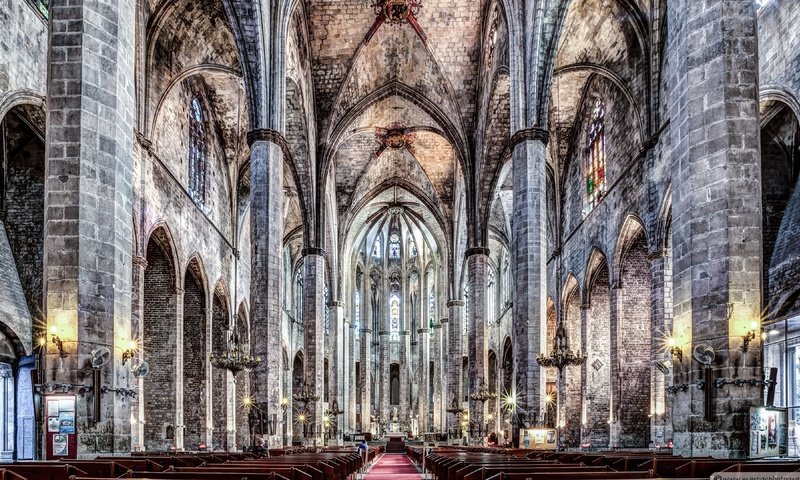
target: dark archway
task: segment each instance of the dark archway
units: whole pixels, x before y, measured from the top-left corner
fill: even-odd
[[[390,366],[390,404],[393,406],[399,406],[400,402],[400,381],[399,377],[400,371],[399,364],[393,363]]]
[[[652,333],[651,310],[651,276],[647,242],[643,229],[631,240],[622,258],[621,283],[622,309],[617,314],[617,359],[619,367],[618,382],[615,389],[618,400],[615,406],[620,424],[620,446],[632,448],[646,448],[650,442],[651,378],[651,345]]]
[[[175,278],[171,249],[166,232],[160,228],[151,236],[146,249],[147,266],[144,273],[143,338],[143,359],[150,364],[150,373],[144,382],[143,397],[145,423],[143,444],[146,450],[165,450],[174,445],[174,436],[166,435],[170,427],[174,433],[176,398],[176,350],[177,340]]]
[[[212,380],[213,430],[211,448],[215,450],[228,450],[227,438],[228,372],[222,369],[214,368],[212,372]],[[214,293],[212,305],[212,353],[221,353],[226,351],[229,319],[229,312],[227,302],[222,291],[219,287]]]
[[[195,258],[190,263],[184,277],[183,328],[183,397],[184,419],[184,449],[196,450],[201,442],[205,442],[206,434],[206,398],[205,393],[207,388],[206,373],[207,358],[206,351],[206,296],[199,264]]]
[[[583,438],[583,442],[589,441],[592,448],[602,448],[609,446],[610,436],[611,378],[610,288],[609,269],[604,259],[594,272],[593,280],[590,284],[590,305],[586,321],[586,348],[588,356],[585,369],[585,376],[586,394],[585,398],[587,414],[586,423],[586,431]]]

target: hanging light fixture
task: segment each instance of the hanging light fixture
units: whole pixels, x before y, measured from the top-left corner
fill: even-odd
[[[470,394],[470,399],[474,401],[480,401],[482,404],[491,399],[497,399],[497,394],[489,390],[484,381],[482,380],[477,390]]]
[[[580,353],[582,352],[573,353],[568,344],[568,338],[563,324],[559,324],[556,333],[554,341],[554,347],[549,356],[540,353],[536,360],[539,365],[545,367],[554,367],[561,371],[564,367],[572,365],[580,365],[586,362],[587,356]]]
[[[315,402],[319,400],[320,396],[316,394],[313,385],[309,385],[305,379],[303,385],[299,392],[293,395],[293,400],[303,403],[304,407],[306,407],[308,403]]]
[[[227,370],[231,372],[234,377],[242,370],[249,370],[254,368],[261,362],[261,358],[257,356],[252,356],[245,352],[242,347],[239,336],[238,328],[234,327],[228,342],[228,348],[225,352],[212,353],[210,357],[210,361],[213,367]],[[237,320],[238,314],[235,318]]]

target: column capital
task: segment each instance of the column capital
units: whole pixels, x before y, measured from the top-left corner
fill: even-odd
[[[429,331],[429,329],[421,328],[417,330],[418,335],[419,334],[428,333]]]
[[[457,307],[461,306],[462,308],[465,304],[466,303],[462,300],[450,300],[446,303],[448,308]]]
[[[440,319],[440,324],[444,325],[445,324],[449,323],[449,319],[445,317],[445,318]]]
[[[316,247],[308,247],[302,249],[301,254],[303,257],[311,255],[325,256],[326,254],[324,249]]]
[[[539,141],[545,145],[549,143],[550,136],[548,130],[538,127],[532,127],[518,130],[512,135],[508,142],[509,150],[512,151],[519,144],[529,141]]]
[[[663,248],[660,248],[652,252],[649,252],[647,256],[648,260],[653,261],[662,259],[667,257],[667,249]]]
[[[467,258],[474,255],[482,255],[489,256],[491,252],[489,248],[483,247],[469,247],[465,252],[465,258]]]
[[[146,269],[148,265],[146,258],[138,255],[134,255],[132,258],[132,264],[143,269]]]
[[[343,302],[339,300],[332,300],[328,302],[328,307],[344,307],[344,302]]]
[[[185,292],[184,288],[180,287],[177,287],[174,289],[174,293],[177,295],[183,295]]]
[[[283,149],[288,148],[288,143],[282,133],[276,130],[270,129],[254,129],[247,133],[247,139],[248,145],[252,147],[253,144],[259,141],[264,141],[276,144]]]

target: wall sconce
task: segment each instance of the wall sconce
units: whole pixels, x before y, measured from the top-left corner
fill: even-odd
[[[752,321],[750,327],[752,328],[746,334],[742,336],[742,344],[740,348],[743,353],[745,353],[748,351],[750,342],[756,338],[756,331],[758,327],[758,323],[756,321]]]
[[[677,357],[679,363],[682,362],[683,355],[681,347],[676,345],[676,340],[672,337],[668,338],[669,351],[673,357]]]
[[[130,340],[128,349],[124,350],[122,354],[122,365],[125,365],[128,360],[132,360],[137,350],[138,350],[136,340]]]
[[[280,400],[279,404],[281,409],[285,412],[288,407],[288,404],[289,402],[287,397],[281,397]]]
[[[64,349],[63,342],[57,334],[58,330],[56,326],[54,325],[50,326],[51,339],[51,343],[55,344],[59,352],[59,356],[64,359],[67,355]]]

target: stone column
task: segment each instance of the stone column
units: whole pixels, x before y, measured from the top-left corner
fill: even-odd
[[[420,432],[428,431],[428,415],[432,407],[429,403],[430,369],[430,358],[429,329],[425,328],[421,328],[417,330],[417,336],[419,343],[419,368],[417,378],[419,387],[418,392],[418,424]]]
[[[137,340],[139,350],[131,364],[141,361],[143,353],[144,325],[143,319],[144,309],[144,276],[147,265],[146,258],[138,255],[133,257],[132,290],[131,321],[131,330],[133,338]],[[131,427],[131,451],[138,451],[144,448],[144,404],[140,399],[144,391],[144,377],[132,381],[132,387],[136,388],[138,395],[131,400],[132,417],[135,421]]]
[[[527,131],[526,139],[516,145],[512,153],[513,185],[513,222],[511,236],[511,250],[513,285],[512,295],[513,301],[512,319],[514,364],[517,413],[528,412],[528,421],[533,421],[532,415],[540,413],[544,379],[535,360],[539,353],[543,351],[546,339],[546,175],[546,145],[550,137],[545,130],[534,128]],[[515,423],[515,430],[511,433],[515,439],[519,423]]]
[[[176,380],[175,386],[176,390],[175,400],[176,402],[175,409],[175,446],[177,451],[182,451],[184,447],[185,430],[184,419],[184,370],[183,365],[184,357],[183,353],[184,323],[184,288],[176,286],[175,292],[176,316],[176,362],[175,360],[176,370],[175,374]],[[182,280],[178,279],[182,285]]]
[[[43,278],[43,293],[48,330],[55,329],[68,355],[63,361],[50,341],[46,363],[48,378],[64,384],[91,384],[93,370],[85,368],[94,350],[103,347],[110,349],[113,359],[101,369],[101,384],[113,388],[131,388],[129,365],[121,366],[121,355],[131,339],[132,219],[132,174],[134,119],[135,2],[131,0],[109,0],[102,2],[79,0],[51,0],[50,5],[50,45],[47,74],[47,111]],[[76,423],[78,456],[129,452],[131,443],[130,400],[110,391],[101,395],[101,418],[94,418],[92,406],[93,394],[77,395]]]
[[[672,322],[671,262],[666,250],[658,250],[650,255],[651,293],[652,338],[657,339],[662,337],[664,332],[672,332]],[[657,369],[652,369],[651,392],[651,438],[653,443],[663,446],[672,440],[672,427],[667,406],[666,388],[672,385],[672,373],[663,374]],[[671,354],[665,350],[663,345],[656,341],[651,344],[652,360],[671,366]]]
[[[610,325],[610,377],[611,389],[609,401],[609,439],[608,448],[612,449],[620,446],[621,415],[620,411],[626,405],[621,401],[624,397],[624,387],[623,368],[620,357],[620,346],[623,345],[623,339],[619,336],[625,336],[625,332],[619,329],[623,312],[623,298],[621,282],[619,280],[611,284],[609,291],[610,309],[609,321]]]
[[[365,327],[361,329],[360,344],[360,376],[357,380],[360,384],[362,389],[361,394],[361,430],[365,432],[370,430],[371,402],[372,402],[370,384],[370,374],[372,371],[371,358],[372,360],[372,329],[366,326],[371,325],[371,321],[362,322]]]
[[[262,359],[261,364],[250,372],[251,395],[257,407],[266,415],[281,414],[279,402],[281,387],[281,323],[282,317],[281,298],[283,223],[283,154],[278,142],[281,135],[271,130],[254,130],[247,135],[251,150],[251,173],[253,184],[251,195],[251,243],[252,247],[250,300],[251,312],[251,352]],[[280,435],[269,436],[269,447],[281,446]]]
[[[468,320],[468,363],[470,384],[469,389],[470,395],[478,390],[486,380],[486,307],[489,249],[477,247],[473,247],[466,250],[469,295],[468,297],[470,318]],[[470,444],[483,444],[483,436],[478,436],[477,429],[485,424],[485,403],[469,400],[469,414],[470,422],[473,427],[470,439]]]
[[[390,332],[382,329],[379,333],[380,342],[378,347],[379,349],[379,363],[380,373],[378,377],[378,385],[376,389],[379,396],[379,409],[378,413],[381,418],[388,422],[390,421],[390,400],[389,396],[390,390]]]
[[[347,344],[350,329],[349,320],[345,319],[343,302],[338,301],[332,301],[328,304],[331,323],[330,327],[333,343],[335,347],[332,352],[330,366],[332,371],[330,382],[334,389],[329,408],[333,408],[333,400],[335,399],[340,410],[345,409],[349,403],[349,386],[347,382],[351,365],[349,356],[345,350]],[[336,444],[341,436],[348,423],[348,416],[346,411],[332,420],[336,426]]]
[[[400,387],[399,391],[400,399],[400,418],[405,420],[411,413],[414,406],[409,404],[409,392],[411,388],[410,370],[408,360],[414,354],[409,345],[410,332],[406,330],[401,332],[399,345]]]
[[[462,363],[463,359],[462,346],[462,333],[463,323],[464,301],[460,300],[451,300],[447,302],[449,320],[448,325],[448,393],[445,399],[448,408],[451,408],[454,398],[459,406],[463,403],[462,386]],[[460,427],[460,418],[451,413],[448,413],[448,432]]]
[[[431,343],[431,358],[434,363],[433,376],[432,382],[433,388],[432,397],[433,401],[431,408],[433,415],[432,423],[429,427],[428,431],[441,431],[442,419],[442,365],[443,361],[442,354],[442,342],[443,324],[435,323],[432,327],[433,333]],[[444,319],[445,325],[448,319]]]
[[[348,364],[347,375],[347,382],[348,396],[345,404],[340,406],[347,412],[343,415],[347,415],[349,420],[346,426],[346,432],[355,432],[359,430],[359,426],[357,420],[357,405],[360,404],[361,398],[357,396],[357,384],[359,380],[356,376],[356,361],[360,366],[361,349],[357,338],[360,332],[355,329],[359,328],[352,322],[347,322],[348,334],[346,355]]]
[[[324,298],[324,271],[325,267],[324,250],[317,248],[307,248],[302,251],[304,271],[303,284],[303,315],[305,355],[305,376],[306,380],[320,398],[317,402],[308,403],[308,414],[309,422],[313,428],[312,433],[313,439],[314,445],[321,445],[323,439],[322,435],[324,390],[324,346],[325,340],[323,324]]]
[[[688,383],[700,380],[704,367],[691,358],[694,348],[700,344],[714,348],[713,378],[739,380],[761,379],[760,338],[762,236],[757,34],[755,2],[747,0],[708,0],[701,2],[678,0],[667,4],[670,46],[669,108],[673,197],[672,233],[674,249],[673,334],[677,344],[683,351],[682,367],[686,372],[675,383]],[[714,391],[715,397],[709,422],[705,419],[703,390],[693,387],[677,394],[673,403],[674,453],[683,456],[745,457],[748,453],[748,407],[760,404],[761,387],[727,385]],[[751,322],[756,322],[756,335],[747,353],[740,350],[743,336],[751,330]]]

